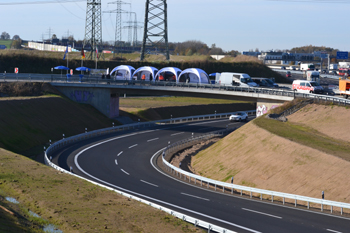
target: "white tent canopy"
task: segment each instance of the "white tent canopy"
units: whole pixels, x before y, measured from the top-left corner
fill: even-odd
[[[201,69],[197,68],[188,68],[181,72],[181,73],[178,78],[178,82],[199,83],[202,84],[209,84],[209,78],[207,73]]]
[[[139,68],[134,72],[133,77],[134,80],[142,80],[142,76],[145,75],[145,81],[154,81],[154,78],[156,74],[158,71],[158,69],[154,67],[148,66],[144,66]]]
[[[156,82],[157,81],[175,81],[179,79],[178,78],[181,72],[183,71],[178,68],[174,67],[165,67],[158,71],[158,72],[155,77]],[[160,80],[159,77],[161,75],[163,76],[163,80]],[[169,73],[172,74],[170,77]],[[176,78],[173,80],[172,79],[174,77]]]
[[[131,66],[126,65],[122,65],[115,67],[110,73],[111,77],[113,73],[116,72],[116,75],[115,79],[118,80],[131,80],[133,74],[135,70],[135,68]]]

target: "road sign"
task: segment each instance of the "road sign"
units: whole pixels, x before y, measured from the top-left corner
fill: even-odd
[[[73,75],[73,69],[70,69],[70,74]]]
[[[19,72],[19,70],[16,66],[14,69],[14,73],[18,74]]]
[[[344,52],[338,51],[337,54],[336,59],[344,59],[344,60],[348,59],[348,52]]]

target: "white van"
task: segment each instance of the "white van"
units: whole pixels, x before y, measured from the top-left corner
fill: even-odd
[[[302,93],[309,93],[322,94],[323,92],[323,87],[318,83],[314,81],[300,80],[294,80],[292,86],[292,90],[295,90]]]
[[[222,85],[238,86],[245,87],[258,87],[259,85],[254,82],[248,74],[242,73],[237,73],[225,72],[218,75],[216,77],[216,83]]]

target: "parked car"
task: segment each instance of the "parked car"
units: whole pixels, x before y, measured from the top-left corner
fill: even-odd
[[[243,112],[239,112],[235,114],[234,114],[229,117],[230,122],[237,121],[248,121],[248,117],[247,113]]]
[[[286,77],[289,78],[292,76],[290,71],[287,71],[286,73]]]
[[[274,81],[274,79],[265,78],[257,77],[252,77],[252,80],[260,86],[263,87],[277,87],[275,88],[279,87]]]

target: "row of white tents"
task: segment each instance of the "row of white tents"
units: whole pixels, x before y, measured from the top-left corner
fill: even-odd
[[[174,67],[169,67],[163,68],[159,70],[155,67],[147,66],[141,67],[135,70],[135,68],[131,66],[125,65],[115,67],[110,73],[110,76],[116,80],[141,80],[154,82],[159,81],[166,81],[181,82],[192,83],[209,84],[210,81],[207,73],[201,69],[195,68],[191,68],[183,70],[183,71],[178,68]]]

